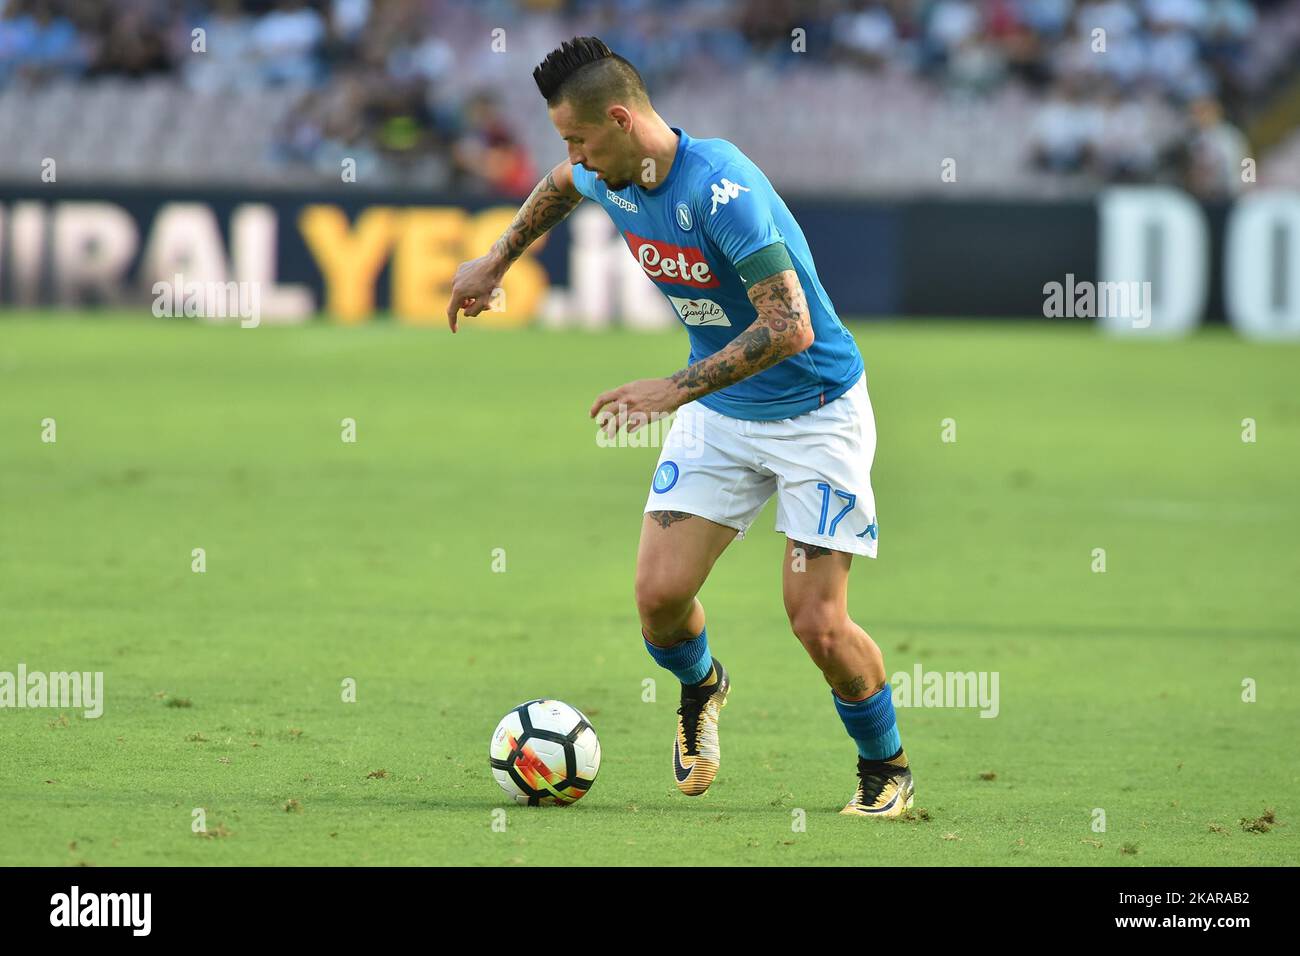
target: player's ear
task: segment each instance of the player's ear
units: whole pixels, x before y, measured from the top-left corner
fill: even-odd
[[[630,131],[632,124],[632,113],[624,106],[615,104],[609,107],[607,111],[607,116],[624,132]]]

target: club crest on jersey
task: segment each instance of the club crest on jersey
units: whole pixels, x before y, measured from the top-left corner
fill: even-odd
[[[737,184],[726,178],[722,178],[719,184],[711,184],[712,198],[711,215],[716,214],[719,205],[726,205],[730,200],[738,197],[742,191],[747,192],[751,190],[747,187]]]
[[[684,231],[689,232],[693,226],[693,220],[690,209],[685,202],[679,202],[676,207],[675,211],[675,215],[678,226]]]
[[[697,247],[687,247],[645,238],[628,231],[623,234],[633,255],[648,277],[654,281],[672,283],[698,288],[713,288],[720,285],[701,249]]]

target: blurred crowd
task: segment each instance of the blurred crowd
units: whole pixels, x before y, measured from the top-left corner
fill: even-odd
[[[276,160],[339,177],[340,156],[354,160],[358,177],[379,170],[379,179],[422,181],[426,184],[469,188],[502,195],[524,195],[536,181],[532,161],[502,116],[490,90],[452,100],[442,95],[441,84],[456,63],[452,48],[435,27],[442,3],[411,0],[31,0],[0,0],[0,83],[35,83],[69,77],[169,75],[192,90],[215,94],[283,86],[301,90],[301,99],[277,136]]]
[[[988,97],[1014,83],[1041,100],[1025,162],[1056,175],[1100,181],[1148,181],[1175,177],[1208,196],[1232,191],[1241,178],[1234,174],[1249,147],[1237,126],[1261,93],[1300,62],[1300,48],[1273,70],[1254,52],[1261,12],[1296,0],[742,0],[255,0],[0,0],[0,84],[35,84],[65,78],[169,76],[188,89],[213,94],[276,87],[298,90],[296,105],[276,132],[275,161],[311,173],[337,176],[341,159],[350,156],[365,176],[522,197],[536,180],[537,168],[498,89],[454,83],[470,59],[491,54],[494,27],[544,19],[557,34],[594,32],[637,65],[654,91],[730,71],[852,69],[875,74],[906,74],[945,97]]]

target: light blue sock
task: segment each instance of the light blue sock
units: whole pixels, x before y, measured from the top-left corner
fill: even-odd
[[[708,645],[707,628],[697,637],[669,647],[662,647],[652,644],[649,640],[645,640],[647,650],[656,663],[672,672],[682,684],[696,684],[702,681],[709,675],[713,662]]]
[[[892,688],[887,682],[885,687],[865,700],[857,702],[846,702],[832,691],[835,707],[845,726],[848,733],[856,742],[860,756],[865,759],[879,761],[886,760],[896,755],[902,747],[892,700]]]

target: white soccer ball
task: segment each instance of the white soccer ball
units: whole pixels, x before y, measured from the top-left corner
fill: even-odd
[[[494,778],[516,802],[531,806],[572,804],[586,794],[595,780],[600,765],[600,744],[590,723],[580,711],[560,701],[541,699],[523,703],[505,715],[493,734],[490,747],[490,762]]]

